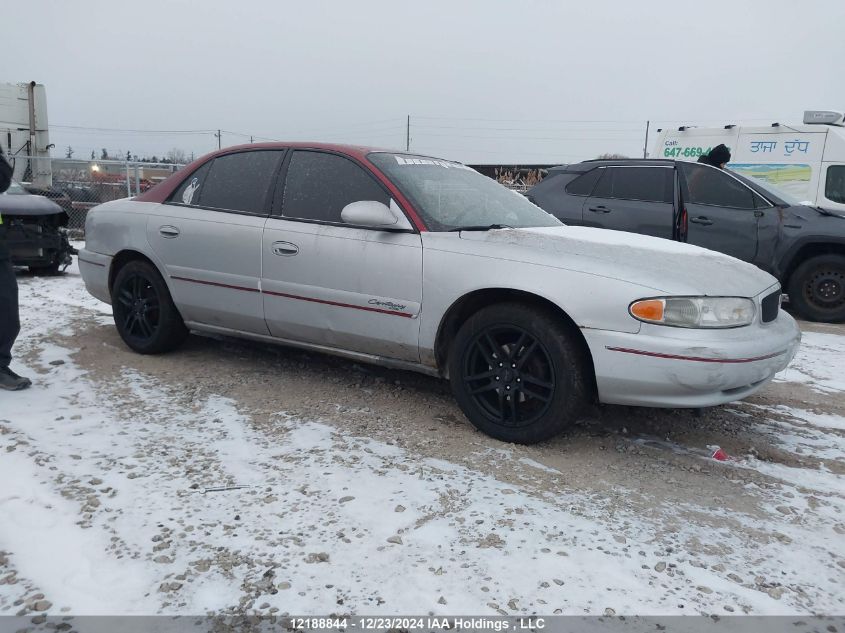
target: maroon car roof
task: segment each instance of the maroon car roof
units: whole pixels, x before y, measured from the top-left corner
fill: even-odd
[[[372,163],[367,158],[368,154],[375,151],[400,152],[398,150],[352,145],[311,142],[271,142],[246,144],[229,147],[204,155],[134,199],[141,202],[163,203],[182,183],[196,168],[218,156],[254,149],[316,149],[334,152],[345,155],[365,165],[387,186],[393,196],[407,212],[411,221],[419,231],[426,231],[425,225],[414,207],[386,176]]]

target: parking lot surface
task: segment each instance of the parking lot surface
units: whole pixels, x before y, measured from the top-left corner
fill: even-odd
[[[803,324],[803,345],[792,365],[761,392],[746,401],[702,411],[595,407],[571,433],[532,447],[503,444],[476,432],[459,411],[445,382],[291,349],[194,336],[175,354],[139,357],[122,344],[111,321],[110,307],[87,296],[75,265],[64,276],[41,278],[20,274],[23,330],[14,367],[35,379],[33,389],[0,397],[0,614],[244,613],[625,614],[772,614],[843,613],[845,600],[845,326]],[[729,459],[712,459],[717,446]]]

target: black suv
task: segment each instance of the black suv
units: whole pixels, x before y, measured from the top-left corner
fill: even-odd
[[[592,226],[644,234],[686,242],[727,254],[756,265],[778,278],[798,313],[809,320],[832,322],[845,321],[845,216],[821,208],[807,206],[789,200],[765,185],[732,172],[701,164],[669,160],[622,159],[589,161],[550,169],[546,178],[526,193],[529,199],[567,224]]]

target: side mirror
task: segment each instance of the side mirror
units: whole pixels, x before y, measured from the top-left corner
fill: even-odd
[[[380,201],[366,200],[348,204],[341,210],[341,219],[347,224],[377,228],[388,230],[414,230],[408,220],[392,199],[389,207]]]

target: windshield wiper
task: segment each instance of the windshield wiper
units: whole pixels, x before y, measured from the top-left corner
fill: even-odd
[[[448,230],[449,232],[470,231],[484,231],[502,229],[512,229],[515,227],[505,224],[497,224],[481,225],[471,225],[456,227]]]
[[[813,206],[814,209],[821,214],[826,216],[833,217],[844,218],[841,214],[824,208],[819,206]]]

